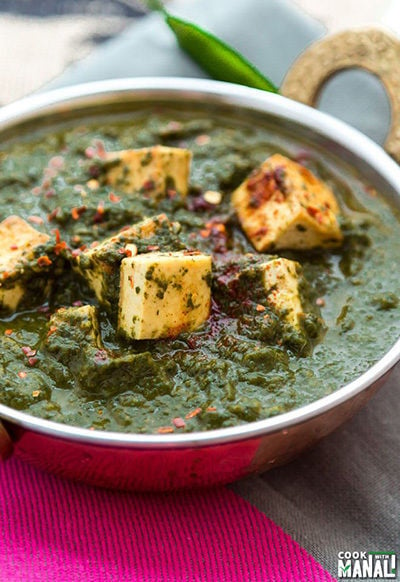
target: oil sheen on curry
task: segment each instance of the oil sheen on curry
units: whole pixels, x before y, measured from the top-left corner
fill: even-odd
[[[0,155],[0,403],[54,421],[87,428],[138,433],[178,433],[227,427],[270,417],[314,401],[354,379],[382,357],[400,334],[399,283],[396,260],[400,255],[400,230],[396,210],[359,178],[324,159],[324,153],[308,151],[276,137],[266,128],[213,115],[158,110],[133,114],[121,120],[74,125],[2,144]]]

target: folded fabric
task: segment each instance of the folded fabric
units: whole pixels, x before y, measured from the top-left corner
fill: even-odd
[[[133,494],[103,490],[69,482],[43,473],[16,460],[12,460],[0,468],[0,530],[2,542],[0,549],[0,579],[5,582],[225,582],[265,581],[272,582],[333,582],[333,577],[275,524],[255,508],[226,488],[203,491],[189,491],[172,494]]]
[[[311,19],[295,5],[284,0],[178,0],[168,5],[172,13],[198,23],[226,41],[242,53],[279,86],[290,66],[301,52],[312,42],[323,36],[325,31],[322,25]],[[52,88],[85,82],[113,78],[149,76],[205,77],[204,72],[180,50],[172,33],[166,26],[159,14],[153,13],[138,23],[133,25],[118,37],[106,43],[87,58],[70,67],[65,73],[45,88]],[[388,99],[378,80],[364,71],[345,71],[328,83],[321,99],[321,108],[353,125],[381,144],[387,132],[390,116]]]
[[[296,7],[285,0],[180,0],[169,3],[169,8],[173,14],[195,21],[234,46],[271,78],[275,83],[279,84],[290,65],[298,55],[310,42],[323,35],[324,28],[307,16]],[[172,33],[165,25],[159,13],[153,13],[127,29],[119,36],[105,44],[84,60],[72,66],[49,87],[55,87],[103,79],[136,76],[168,76],[201,77],[207,76],[179,49]]]

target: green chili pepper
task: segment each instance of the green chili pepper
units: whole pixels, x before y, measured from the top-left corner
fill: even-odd
[[[277,87],[237,51],[213,35],[194,24],[173,16],[168,13],[160,0],[146,0],[149,8],[162,12],[168,25],[174,33],[181,48],[206,72],[214,79],[240,84],[267,91],[277,93]]]

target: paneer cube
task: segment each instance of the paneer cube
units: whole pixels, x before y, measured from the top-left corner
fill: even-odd
[[[127,193],[131,193],[141,191],[156,199],[164,198],[168,191],[175,191],[183,197],[187,195],[192,154],[186,149],[158,145],[153,147],[112,152],[108,153],[106,159],[109,163],[106,175],[106,183],[117,189]]]
[[[138,248],[145,253],[150,240],[158,243],[162,249],[163,245],[171,246],[179,245],[177,235],[180,229],[179,223],[171,223],[164,213],[124,229],[115,235],[106,239],[93,248],[87,249],[73,259],[75,269],[86,281],[95,294],[101,304],[112,313],[116,307],[116,299],[119,294],[119,286],[120,264],[125,257],[138,253]]]
[[[47,275],[53,262],[47,257],[45,245],[51,238],[46,234],[39,232],[18,216],[11,216],[0,223],[0,311],[11,313],[16,311],[27,299],[31,302],[41,303],[50,289],[50,281]]]
[[[123,259],[121,266],[121,275],[118,328],[123,335],[136,340],[174,337],[183,332],[191,331],[200,327],[209,317],[211,300],[211,279],[212,257],[196,251],[183,251],[167,253],[154,252]]]
[[[309,249],[317,247],[333,247],[339,245],[343,238],[338,221],[339,207],[332,190],[304,167],[277,153],[268,159],[232,193],[232,202],[244,231],[255,248],[261,252],[273,249]]]
[[[299,317],[304,312],[301,300],[299,289],[299,274],[300,267],[299,263],[283,258],[277,258],[261,264],[263,285],[267,294],[267,301],[271,308],[285,319],[289,323],[296,328],[300,328]]]

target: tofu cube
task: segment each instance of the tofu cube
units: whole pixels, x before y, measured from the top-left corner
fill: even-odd
[[[186,149],[158,145],[153,147],[112,152],[107,154],[108,168],[106,172],[106,183],[113,187],[126,193],[143,192],[154,198],[159,199],[166,197],[168,189],[175,191],[183,197],[187,195],[192,154]]]
[[[28,297],[31,304],[35,300],[38,304],[44,299],[50,288],[50,282],[48,275],[52,262],[47,257],[45,246],[50,238],[47,234],[41,233],[28,224],[25,220],[17,216],[11,216],[0,223],[0,311],[11,313],[16,311]]]
[[[232,202],[244,231],[255,248],[261,252],[273,249],[309,249],[317,247],[333,247],[339,245],[343,238],[338,222],[339,206],[331,189],[304,167],[279,154],[270,157],[232,193]]]
[[[74,263],[74,268],[86,281],[95,294],[100,303],[112,313],[116,307],[115,303],[119,293],[119,283],[120,265],[125,256],[136,254],[139,246],[153,237],[157,237],[157,242],[169,244],[174,240],[180,229],[179,223],[173,223],[169,221],[165,214],[160,214],[124,229],[115,235],[106,239],[94,248],[87,249],[73,259]]]
[[[212,257],[196,251],[182,251],[167,253],[154,252],[123,259],[121,266],[118,330],[126,337],[137,340],[175,337],[181,333],[196,330],[209,318],[211,299],[211,279]]]
[[[303,308],[299,290],[299,278],[298,273],[301,267],[297,262],[282,258],[276,258],[261,265],[263,285],[267,294],[267,301],[271,308],[285,319],[289,323],[296,328],[300,328],[299,317],[303,312]]]

